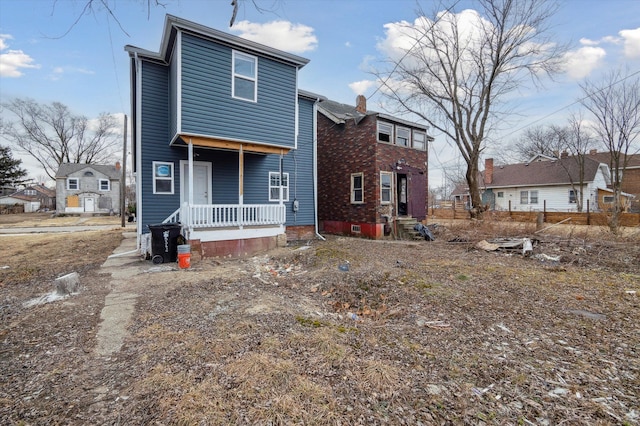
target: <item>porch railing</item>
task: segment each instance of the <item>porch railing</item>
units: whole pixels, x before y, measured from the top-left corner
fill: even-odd
[[[193,229],[200,228],[237,227],[263,225],[283,225],[286,220],[286,206],[278,204],[270,205],[256,205],[252,204],[236,205],[191,205],[184,203],[182,207],[171,215],[172,221],[176,222],[180,221],[185,227]]]

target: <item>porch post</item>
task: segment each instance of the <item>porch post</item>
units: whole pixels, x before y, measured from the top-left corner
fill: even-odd
[[[188,183],[189,187],[188,200],[190,207],[193,203],[193,145],[190,137],[188,145],[188,172],[189,176]]]
[[[244,162],[243,145],[241,144],[239,148],[239,205],[243,206],[243,194],[244,190],[243,190],[244,168]]]

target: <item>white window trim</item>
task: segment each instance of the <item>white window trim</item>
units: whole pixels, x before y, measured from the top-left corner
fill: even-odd
[[[413,130],[412,139],[412,148],[423,151],[426,150],[427,144],[427,137],[426,132],[421,131]],[[421,135],[422,137],[422,142],[421,140],[422,147],[417,147],[415,146],[416,142],[416,135]]]
[[[394,140],[394,128],[393,124],[387,122],[377,121],[376,136],[378,142],[384,143],[393,144]],[[379,136],[381,132],[380,131],[381,126],[384,127],[389,127],[389,141],[384,141],[380,140]]]
[[[577,191],[572,190],[574,189],[569,189],[569,198],[568,200],[569,204],[577,204],[577,198],[578,196]],[[573,195],[573,202],[572,199],[572,193]]]
[[[520,191],[520,204],[523,205],[528,205],[529,203],[529,191]],[[526,192],[526,196],[524,202],[523,200],[523,196]]]
[[[250,55],[240,52],[234,50],[232,53],[232,82],[231,80],[232,88],[232,98],[257,103],[258,72],[258,57]],[[239,96],[236,95],[235,88],[235,84],[236,78],[238,78],[249,81],[253,82],[254,88],[253,99],[250,99]],[[246,60],[252,60],[254,63],[254,77],[250,77],[240,74],[236,74],[235,67],[236,57],[240,57]]]
[[[174,162],[161,162],[153,161],[152,164],[152,172],[153,190],[153,194],[168,195],[174,195],[174,189],[175,177]],[[171,174],[170,178],[161,177],[157,177],[155,174],[156,170],[156,166],[160,165],[166,165],[170,167],[170,174]],[[156,184],[158,180],[166,180],[171,182],[171,188],[170,192],[158,192],[156,188]]]
[[[604,195],[603,198],[603,203],[606,204],[613,204],[614,200],[614,196],[612,195]]]
[[[538,190],[530,190],[529,193],[529,204],[535,205],[533,204],[539,204],[539,194]],[[534,202],[534,197],[533,195],[535,192],[535,200]]]
[[[99,179],[98,182],[98,187],[99,191],[103,192],[107,192],[111,190],[111,186],[110,181],[109,179]],[[105,190],[104,188],[103,190],[102,185],[105,181],[107,185]]]
[[[362,172],[358,172],[360,173],[352,173],[350,179],[350,198],[351,204],[364,204],[365,200],[364,193],[365,195],[364,173]],[[355,200],[354,193],[355,188],[354,187],[354,177],[358,177],[358,175],[361,179],[361,187],[360,189],[362,193],[362,200],[358,201]]]
[[[411,136],[412,134],[411,129],[405,127],[397,126],[396,125],[395,132],[395,136],[394,143],[398,146],[407,147],[411,147],[412,145],[412,140]],[[406,132],[407,136],[406,140],[406,144],[402,144],[398,143],[399,135],[401,131],[402,131]]]
[[[272,186],[271,181],[272,176],[276,176],[278,183],[280,183],[280,172],[269,172],[269,202],[279,202],[281,198],[272,198],[271,194],[273,189],[283,187],[283,196],[282,201],[287,202],[289,201],[289,173],[287,172],[281,173],[286,181],[286,185],[282,185]]]
[[[67,178],[67,190],[79,190],[80,188],[80,182],[79,178],[75,178],[69,177],[71,178]],[[71,188],[71,184],[70,186],[71,181],[75,181],[76,184],[76,188]]]
[[[393,201],[393,174],[394,173],[390,172],[381,171],[380,174],[380,201],[382,205],[391,204]],[[388,175],[389,177],[389,189],[388,187],[389,195],[389,200],[385,201],[383,195],[382,176],[384,175]]]

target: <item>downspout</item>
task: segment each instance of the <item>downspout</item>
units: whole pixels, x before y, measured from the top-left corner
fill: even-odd
[[[319,98],[314,102],[313,111],[313,181],[314,203],[314,217],[315,235],[323,241],[327,240],[323,236],[319,234],[318,219],[318,198],[317,175],[317,115],[318,103],[320,99]]]
[[[141,167],[142,167],[141,152],[142,141],[141,132],[141,97],[142,86],[141,65],[137,52],[134,52],[134,76],[136,84],[136,92],[132,95],[135,96],[136,119],[135,126],[135,130],[136,150],[136,231],[136,248],[141,249],[142,223],[143,211]],[[134,125],[132,122],[132,130]]]

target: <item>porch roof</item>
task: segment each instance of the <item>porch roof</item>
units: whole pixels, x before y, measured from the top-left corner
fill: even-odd
[[[190,135],[186,134],[178,134],[171,145],[188,146],[189,142],[198,147],[236,151],[240,151],[241,147],[243,152],[246,152],[262,154],[286,154],[290,151],[291,147],[283,147],[271,145],[266,145],[243,141],[229,140],[211,137]]]

